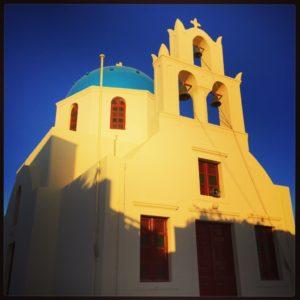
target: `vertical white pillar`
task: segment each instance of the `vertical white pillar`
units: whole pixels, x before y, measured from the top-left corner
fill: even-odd
[[[199,87],[194,87],[195,89],[191,94],[192,98],[193,98],[194,118],[197,119],[202,122],[208,122],[208,118],[207,103],[206,98],[209,92],[209,90],[198,86]]]

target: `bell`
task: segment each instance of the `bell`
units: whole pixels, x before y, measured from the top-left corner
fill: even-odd
[[[221,106],[221,104],[220,100],[222,96],[223,95],[221,95],[214,93],[213,94],[213,98],[211,104],[212,107],[217,107]]]
[[[199,47],[195,45],[193,46],[194,58],[200,58],[202,57],[202,53],[204,49]]]
[[[185,84],[180,83],[179,86],[179,100],[181,101],[185,101],[191,98],[190,94],[188,93],[190,92],[188,92],[191,87],[191,85],[184,83]],[[189,89],[186,88],[189,87]]]

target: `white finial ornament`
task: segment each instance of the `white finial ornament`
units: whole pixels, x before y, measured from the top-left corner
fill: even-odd
[[[194,18],[194,19],[190,21],[194,26],[194,28],[197,28],[201,26],[199,22],[198,24],[197,18]]]
[[[116,66],[123,66],[123,63],[121,62],[117,63],[116,62]]]

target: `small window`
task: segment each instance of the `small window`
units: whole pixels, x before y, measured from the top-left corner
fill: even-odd
[[[168,253],[167,225],[167,218],[145,216],[141,216],[141,223],[140,246],[140,281],[145,282],[156,282],[169,281]]]
[[[255,227],[255,231],[257,246],[261,280],[278,280],[279,278],[277,263],[275,250],[274,243],[272,227],[257,225]]]
[[[14,212],[14,216],[13,220],[15,226],[16,225],[18,221],[20,207],[21,197],[21,186],[19,186],[16,194],[15,203]]]
[[[119,98],[114,98],[111,102],[111,109],[110,128],[113,129],[125,129],[126,115],[126,106],[125,101],[121,98],[117,97]]]
[[[77,125],[77,120],[78,110],[78,106],[76,103],[72,105],[71,113],[70,118],[70,125],[69,129],[73,131],[76,131]]]
[[[216,197],[220,196],[219,180],[218,169],[218,164],[219,163],[200,159],[198,160],[199,168],[200,193],[203,195],[208,195]]]

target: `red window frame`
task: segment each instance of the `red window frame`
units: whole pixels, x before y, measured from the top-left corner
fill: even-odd
[[[169,281],[169,269],[168,246],[167,223],[167,218],[163,217],[145,216],[141,215],[141,220],[140,245],[140,282],[164,282]]]
[[[215,162],[202,159],[199,158],[198,161],[199,173],[200,193],[203,195],[210,195],[219,196],[219,193],[213,193],[214,190],[220,191],[219,181],[218,162]]]
[[[279,280],[279,274],[278,269],[275,249],[274,244],[273,232],[273,228],[268,226],[256,225],[255,227],[255,231],[257,247],[258,256],[261,280]]]
[[[73,131],[76,131],[77,125],[78,108],[78,103],[77,105],[76,103],[72,105],[72,107],[70,117],[70,125],[69,129]]]
[[[112,99],[111,104],[110,127],[110,129],[118,129],[125,130],[126,118],[126,104],[124,99],[120,97],[115,97],[117,98]]]

